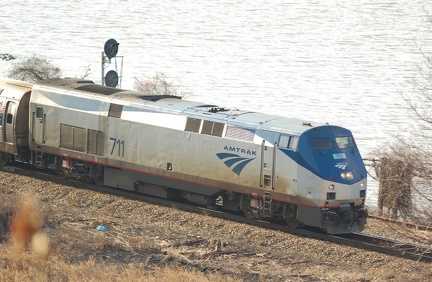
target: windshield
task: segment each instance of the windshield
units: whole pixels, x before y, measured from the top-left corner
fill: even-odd
[[[311,139],[311,144],[313,149],[318,150],[325,150],[334,149],[334,143],[332,142],[332,138],[314,138],[316,139]],[[341,149],[351,148],[356,147],[354,140],[351,136],[344,136],[342,137],[335,137],[334,139],[338,148]]]
[[[339,149],[350,148],[355,147],[355,143],[352,137],[348,136],[344,136],[346,137],[336,137],[335,140],[337,145]]]
[[[317,139],[311,139],[312,148],[315,149],[320,150],[329,149],[333,149],[334,147],[332,142],[330,138],[321,138]]]

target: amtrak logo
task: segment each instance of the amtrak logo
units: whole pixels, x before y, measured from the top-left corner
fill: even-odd
[[[238,175],[240,175],[241,172],[247,164],[251,161],[255,159],[256,158],[249,158],[241,157],[240,155],[229,153],[219,153],[215,154],[219,157],[219,159],[223,160],[226,166],[232,169],[232,171]]]
[[[335,166],[335,167],[340,169],[345,170],[348,164],[348,162],[339,162],[341,163],[337,163]]]

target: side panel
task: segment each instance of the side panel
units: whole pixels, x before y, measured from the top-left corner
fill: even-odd
[[[125,168],[125,172],[137,181],[155,183],[161,185],[209,195],[219,192],[221,188],[243,191],[247,193],[259,192],[259,173],[260,163],[259,154],[260,146],[252,143],[246,143],[214,136],[166,128],[109,117],[106,141],[107,155],[107,161],[108,165]],[[168,124],[179,121],[180,116],[167,114],[163,117]],[[161,117],[160,112],[153,117]],[[154,122],[151,115],[146,116]]]
[[[38,89],[32,93],[30,104],[30,117],[31,135],[30,146],[33,150],[37,146],[41,146],[43,151],[54,154],[75,155],[81,157],[91,154],[90,159],[95,158],[91,155],[96,155],[102,157],[97,160],[103,162],[105,148],[101,148],[100,144],[105,144],[104,140],[98,140],[102,137],[105,140],[106,123],[106,112],[101,112],[101,108],[107,105],[100,101],[79,97],[69,96],[64,93],[57,93],[45,91]],[[75,147],[77,152],[72,151]],[[64,134],[63,138],[61,135],[62,131]]]
[[[37,105],[35,109],[32,113],[32,140],[36,142],[36,143],[40,145],[45,143],[44,140],[45,122],[46,116],[44,107],[40,105]]]
[[[278,147],[276,159],[275,187],[275,191],[285,195],[297,196],[298,192],[298,164],[281,150]],[[292,153],[295,154],[295,152]]]

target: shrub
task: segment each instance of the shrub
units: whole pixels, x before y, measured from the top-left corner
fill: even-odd
[[[8,75],[10,78],[24,81],[29,82],[35,82],[41,80],[60,77],[61,73],[60,68],[52,64],[51,62],[44,58],[37,57],[34,55],[25,61],[14,66],[10,71]]]

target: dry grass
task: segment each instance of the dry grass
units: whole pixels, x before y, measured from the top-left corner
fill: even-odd
[[[135,265],[131,264],[123,267],[117,265],[109,264],[90,259],[84,262],[73,264],[67,262],[60,256],[54,255],[47,261],[43,261],[28,254],[24,256],[19,260],[9,250],[0,255],[2,263],[0,270],[0,281],[160,281],[182,281],[186,282],[191,281],[234,281],[233,279],[221,276],[217,274],[206,274],[196,271],[190,271],[176,266],[152,269],[148,269],[145,265]]]
[[[0,281],[186,281],[234,281],[232,278],[216,274],[184,269],[174,263],[172,267],[161,267],[151,268],[142,263],[125,265],[108,263],[97,261],[93,258],[74,263],[69,262],[64,255],[74,243],[73,234],[66,234],[64,242],[69,241],[71,245],[57,246],[56,251],[51,251],[48,235],[43,229],[44,223],[43,210],[32,195],[21,196],[21,201],[9,202],[5,201],[0,204],[0,234],[4,240],[0,245]],[[93,250],[110,248],[115,249],[119,246],[123,246],[125,242],[109,243],[93,237]]]
[[[0,236],[0,281],[178,281],[232,281],[239,280],[251,282],[271,281],[275,282],[294,281],[380,281],[388,279],[394,281],[432,281],[432,272],[429,264],[403,260],[379,254],[303,238],[265,229],[163,207],[78,188],[79,184],[71,186],[0,171],[0,227],[6,226]],[[32,207],[35,214],[23,218],[43,218],[44,225],[36,232],[30,232],[34,238],[40,232],[49,236],[49,256],[45,258],[34,252],[34,245],[25,240],[24,248],[16,248],[8,228],[12,214],[17,217],[19,208],[23,202]],[[22,201],[28,192],[32,193],[38,201]],[[97,225],[104,225],[109,229],[104,232],[96,229]],[[386,231],[385,225],[378,224],[377,230]]]

